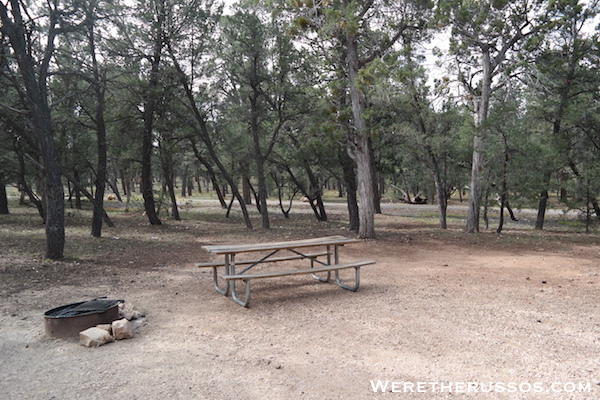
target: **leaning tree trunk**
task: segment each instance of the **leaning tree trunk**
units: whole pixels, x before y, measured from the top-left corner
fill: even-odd
[[[252,224],[246,206],[234,180],[220,160],[217,154],[209,135],[207,124],[196,102],[194,93],[188,82],[187,77],[180,65],[171,48],[167,41],[167,45],[175,68],[177,72],[189,103],[197,123],[197,133],[199,137],[205,144],[211,158],[214,162],[231,188],[233,196],[238,200],[247,228],[252,230]]]
[[[211,165],[200,153],[194,141],[192,139],[190,142],[193,150],[199,162],[204,165],[206,169],[211,181],[216,194],[223,209],[228,209],[225,199],[222,192],[214,170]],[[201,192],[201,186],[199,182],[198,187],[200,194]]]
[[[43,204],[37,197],[27,182],[26,177],[25,165],[25,161],[23,151],[20,147],[17,141],[14,141],[14,147],[16,152],[19,165],[19,172],[18,179],[19,185],[22,195],[26,194],[35,205],[42,220],[45,224],[46,216]],[[25,201],[23,201],[18,204],[23,205]]]
[[[304,167],[306,172],[309,179],[310,185],[313,189],[310,196],[311,204],[318,208],[318,213],[316,213],[319,221],[327,221],[328,219],[325,209],[322,197],[322,193],[320,185],[317,177],[312,170],[309,163],[305,162]],[[316,205],[315,206],[314,201],[316,201]]]

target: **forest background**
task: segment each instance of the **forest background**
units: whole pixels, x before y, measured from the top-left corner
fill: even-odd
[[[382,198],[411,203],[436,203],[440,229],[447,228],[448,200],[466,201],[465,232],[477,233],[491,206],[500,208],[497,232],[502,232],[505,211],[526,207],[537,209],[534,229],[543,229],[547,207],[578,211],[583,218],[585,232],[595,229],[600,213],[600,137],[598,1],[579,2],[574,0],[464,1],[313,0],[241,2],[227,7],[212,1],[147,0],[127,2],[93,0],[36,2],[0,1],[1,34],[0,75],[0,213],[9,214],[10,187],[18,188],[19,205],[35,204],[46,229],[46,259],[64,258],[66,207],[93,207],[91,233],[101,238],[103,224],[113,225],[104,205],[108,197],[124,202],[126,210],[137,205],[135,191],[139,190],[147,223],[159,226],[164,218],[180,219],[178,202],[195,192],[213,192],[228,216],[235,202],[247,228],[254,228],[247,207],[257,207],[263,229],[270,228],[268,200],[274,198],[287,218],[294,199],[304,196],[318,221],[328,220],[323,193],[334,188],[348,204],[348,226],[362,238],[375,238],[375,214],[381,211]],[[427,49],[433,38],[448,37],[448,47]],[[432,54],[440,60],[433,69]]]

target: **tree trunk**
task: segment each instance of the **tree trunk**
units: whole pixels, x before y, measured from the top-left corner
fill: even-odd
[[[485,142],[485,129],[483,125],[488,115],[489,103],[491,95],[491,78],[492,72],[490,54],[485,50],[482,57],[483,71],[481,94],[479,98],[475,98],[475,124],[477,131],[474,138],[474,146],[472,160],[469,206],[465,231],[469,233],[479,232],[480,210],[483,181]]]
[[[17,141],[15,141],[14,145],[18,160],[19,164],[19,187],[22,194],[26,194],[35,205],[42,220],[45,223],[46,216],[42,201],[39,200],[35,194],[31,189],[26,180],[25,162],[24,157],[23,151],[19,146]],[[24,205],[24,198],[23,201],[18,204]]]
[[[447,229],[447,204],[448,202],[446,188],[443,180],[438,161],[431,147],[426,146],[426,150],[429,156],[430,164],[434,179],[434,183],[436,192],[438,206],[439,218],[439,223],[440,229]]]
[[[315,204],[315,199],[310,191],[297,179],[295,175],[291,169],[287,164],[282,166],[288,173],[290,177],[296,186],[300,191],[308,200],[312,210],[314,214],[318,221],[322,221],[323,217],[320,213],[321,209],[324,213],[324,208],[317,208],[317,204]]]
[[[91,32],[90,49],[94,65],[95,82],[94,82],[97,105],[96,106],[96,120],[97,152],[97,171],[96,182],[95,201],[93,211],[91,233],[93,237],[101,237],[102,233],[102,225],[104,214],[104,209],[103,207],[107,176],[107,154],[106,131],[106,126],[104,117],[105,103],[105,98],[104,89],[101,85],[96,59],[93,32]]]
[[[485,225],[485,230],[488,230],[489,226],[488,212],[489,206],[489,201],[488,203],[489,197],[489,187],[486,191],[485,196],[484,206],[483,208],[484,212],[483,213],[483,217]]]
[[[61,171],[62,175],[69,181],[73,184],[75,189],[86,196],[92,205],[95,207],[95,199],[92,194],[87,191],[78,181],[75,177],[72,176],[68,173],[64,171]],[[114,227],[114,224],[103,208],[102,210],[102,214],[104,221],[110,227]]]
[[[7,7],[4,2],[0,2],[0,15],[3,25],[3,31],[8,37],[15,53],[25,88],[31,119],[32,127],[38,138],[45,167],[45,178],[46,246],[46,258],[54,260],[62,259],[64,255],[65,238],[64,203],[64,191],[62,183],[58,155],[54,141],[52,129],[51,112],[48,104],[47,85],[47,73],[50,61],[54,52],[54,41],[56,34],[55,28],[59,14],[55,12],[50,14],[50,18],[44,58],[38,66],[28,52],[27,35],[25,31],[27,25],[23,20],[21,12],[21,3],[17,0],[10,0],[12,17],[9,17]]]
[[[105,81],[100,71],[96,53],[95,18],[96,8],[92,6],[87,9],[86,17],[88,21],[87,30],[88,49],[92,60],[92,72],[93,80],[92,85],[94,92],[96,102],[95,117],[96,143],[97,149],[97,170],[95,192],[91,230],[91,235],[98,238],[102,236],[102,225],[105,212],[103,207],[107,178],[107,162],[106,124],[104,116],[105,108]]]
[[[144,209],[151,225],[161,225],[161,222],[157,214],[153,194],[152,160],[152,152],[153,146],[152,142],[153,138],[152,131],[152,113],[147,112],[145,111],[145,126],[143,134],[142,164],[141,187],[144,203]]]
[[[246,204],[252,204],[252,196],[250,188],[250,182],[248,177],[244,176],[242,179],[242,195],[243,199]]]
[[[189,184],[188,186],[188,181],[189,165],[186,165],[182,176],[182,181],[181,196],[185,198],[188,192]]]
[[[75,186],[73,189],[73,193],[75,197],[75,209],[80,210],[82,209],[82,203],[81,192],[79,188]],[[73,172],[74,179],[80,182],[81,180],[79,169],[76,167],[74,167]]]
[[[265,229],[270,229],[270,224],[267,205],[267,189],[264,164],[265,166],[265,159],[262,154],[260,143],[260,126],[259,119],[258,100],[261,94],[256,83],[253,83],[253,92],[250,98],[250,109],[251,115],[250,128],[253,140],[254,150],[254,155],[256,166],[256,177],[258,181],[258,194],[257,205],[260,211],[262,223],[262,227]]]
[[[369,136],[369,151],[371,162],[372,179],[373,189],[373,193],[374,197],[373,199],[374,211],[377,215],[382,213],[381,208],[381,196],[382,194],[381,187],[379,184],[379,175],[376,169],[375,159],[375,155],[372,141]]]
[[[357,176],[359,207],[359,225],[358,236],[361,238],[375,238],[374,197],[372,164],[370,148],[370,140],[364,117],[364,113],[366,109],[366,102],[363,94],[358,87],[358,80],[359,62],[356,36],[347,31],[346,36],[348,71],[348,75],[349,89],[352,107],[354,128],[354,155],[357,168]]]
[[[194,187],[193,178],[190,176],[189,175],[186,184],[187,182],[188,197],[191,197],[193,194]]]
[[[503,133],[504,153],[502,173],[502,178],[500,190],[500,213],[499,224],[497,230],[498,235],[502,232],[504,223],[504,209],[508,204],[508,166],[509,158],[508,141],[505,135]],[[512,216],[512,209],[511,214]]]
[[[218,198],[222,208],[227,209],[228,207],[220,188],[219,184],[214,171],[212,167],[208,161],[201,155],[194,141],[191,141],[192,148],[196,157],[200,163],[204,165],[206,169]],[[200,182],[199,178],[199,191],[201,194]],[[208,193],[208,186],[207,191]]]
[[[96,182],[95,201],[93,213],[91,233],[93,237],[101,237],[103,216],[104,212],[103,204],[106,185],[107,169],[107,155],[106,132],[103,112],[104,114],[104,105],[99,104],[96,118],[97,130],[96,129],[97,137],[98,164],[97,166],[98,174],[96,178]],[[103,98],[101,103],[104,103]]]
[[[116,169],[109,169],[109,171],[107,174],[107,184],[111,189],[119,202],[123,202],[123,200],[118,187],[118,170]]]
[[[152,58],[150,56],[151,66],[150,75],[148,83],[148,89],[145,94],[143,113],[143,119],[144,125],[142,135],[142,158],[141,187],[145,211],[151,225],[161,225],[161,221],[157,215],[153,193],[152,161],[153,145],[153,134],[154,118],[157,105],[160,87],[159,76],[159,69],[161,61],[164,43],[164,38],[161,31],[163,27],[164,19],[164,10],[160,10],[157,14],[156,33]]]
[[[347,202],[349,217],[349,230],[354,231],[358,231],[359,227],[359,221],[357,195],[357,189],[355,167],[353,160],[344,150],[341,150],[339,154],[343,173],[343,179],[347,194]]]
[[[310,199],[312,204],[317,207],[319,211],[316,214],[319,221],[327,221],[327,216],[322,198],[321,186],[316,176],[313,172],[312,169],[308,163],[305,163],[305,170],[309,179],[310,184],[312,188],[311,193]],[[317,205],[314,205],[314,201],[316,201]]]
[[[1,176],[0,177],[0,214],[9,214],[8,201],[7,195],[6,186]]]
[[[198,136],[205,144],[212,160],[213,160],[232,189],[232,194],[239,202],[246,225],[247,229],[252,229],[252,224],[246,206],[234,180],[220,160],[211,141],[207,125],[205,120],[196,102],[194,94],[187,80],[187,77],[180,65],[171,48],[169,48],[170,54],[184,90],[190,106],[191,107],[198,126],[196,127]]]
[[[503,192],[501,195],[500,205],[500,209],[499,222],[498,227],[496,231],[499,235],[502,232],[504,223],[504,209],[506,202],[506,196]]]
[[[181,220],[178,209],[175,191],[173,174],[172,169],[168,162],[163,160],[164,164],[164,177],[171,202],[171,209],[174,220],[179,221]]]

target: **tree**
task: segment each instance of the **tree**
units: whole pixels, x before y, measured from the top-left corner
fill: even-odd
[[[55,48],[55,40],[62,28],[67,29],[65,22],[66,17],[55,3],[46,3],[47,9],[45,14],[48,18],[46,37],[46,45],[34,42],[38,35],[30,35],[28,30],[42,26],[31,20],[25,20],[24,15],[29,16],[29,10],[23,8],[26,4],[15,0],[11,0],[6,4],[0,1],[0,18],[2,22],[2,32],[8,37],[21,74],[31,124],[38,140],[44,164],[44,185],[46,241],[46,257],[53,260],[62,259],[64,255],[65,235],[64,206],[64,191],[62,183],[58,153],[53,139],[51,110],[48,101],[48,80],[51,61]]]
[[[531,102],[531,108],[545,124],[549,125],[548,139],[556,150],[558,158],[552,165],[556,165],[554,169],[545,169],[544,185],[541,189],[536,225],[536,229],[543,229],[548,198],[548,189],[552,175],[562,169],[569,170],[578,180],[580,169],[576,166],[581,153],[586,153],[590,146],[581,146],[581,142],[586,142],[586,135],[580,130],[580,122],[590,118],[596,108],[596,99],[600,77],[597,66],[600,50],[598,33],[589,34],[589,25],[600,12],[598,0],[585,5],[576,0],[567,0],[553,3],[552,14],[552,27],[535,49],[530,75],[529,86],[536,93]],[[597,202],[593,197],[590,202],[597,204],[593,207],[598,209]]]
[[[95,127],[97,142],[97,160],[96,181],[95,200],[93,212],[91,232],[92,236],[97,237],[102,237],[102,224],[104,209],[103,207],[107,176],[107,130],[105,118],[106,98],[106,71],[101,68],[97,52],[97,22],[100,18],[102,4],[93,0],[84,5],[86,16],[86,37],[89,50],[90,63],[89,68],[91,73],[88,80],[91,84],[96,104],[93,120],[95,123]]]
[[[141,189],[144,202],[145,213],[151,225],[162,225],[156,209],[153,188],[153,177],[152,170],[154,146],[154,127],[157,110],[162,100],[164,86],[161,80],[165,69],[165,53],[169,22],[168,18],[171,4],[164,0],[139,0],[134,7],[135,12],[118,22],[119,33],[122,39],[120,46],[112,51],[122,54],[141,80],[136,90],[139,96],[137,105],[143,122],[142,130],[141,165]]]
[[[269,117],[267,99],[270,94],[265,92],[269,81],[268,62],[269,56],[268,41],[272,39],[267,28],[255,13],[244,11],[239,11],[230,17],[226,17],[224,26],[225,44],[223,53],[225,76],[230,82],[231,91],[227,93],[231,100],[233,107],[238,109],[239,119],[245,123],[251,140],[250,147],[254,158],[258,183],[258,193],[257,206],[261,214],[263,228],[270,228],[267,203],[267,191],[265,163],[274,144],[274,140],[267,140],[264,148],[265,125]],[[240,112],[240,108],[247,111]]]
[[[67,83],[67,90],[71,90],[68,84],[69,79],[78,79],[85,83],[87,87],[73,91],[79,94],[76,102],[68,102],[66,119],[74,119],[72,115],[79,115],[78,121],[73,121],[74,125],[94,131],[96,138],[96,146],[95,151],[96,163],[93,175],[95,184],[94,194],[92,199],[93,209],[91,232],[92,237],[101,237],[103,221],[106,215],[104,208],[104,200],[108,171],[108,146],[107,141],[106,102],[107,88],[109,80],[109,60],[103,48],[108,40],[108,30],[105,25],[109,14],[114,11],[109,4],[100,0],[91,0],[80,3],[83,22],[80,28],[65,38],[65,42],[59,50],[60,62],[65,70],[62,75],[61,85]],[[78,180],[77,170],[73,179]],[[79,189],[75,190],[79,200]],[[73,96],[70,92],[66,96]]]
[[[471,233],[479,231],[480,209],[486,165],[485,161],[486,143],[489,130],[486,124],[490,106],[490,102],[493,91],[500,87],[513,71],[518,59],[514,57],[519,51],[519,45],[524,45],[525,39],[539,32],[539,26],[544,20],[537,0],[498,1],[490,0],[473,2],[468,0],[461,1],[440,2],[439,11],[443,21],[448,22],[452,28],[450,51],[455,57],[455,63],[458,79],[466,90],[468,98],[472,104],[476,131],[473,141],[473,154],[471,172],[469,207],[465,231]]]
[[[448,147],[447,138],[452,129],[450,124],[446,123],[449,114],[448,109],[439,112],[435,111],[429,101],[428,89],[423,71],[417,65],[410,44],[406,49],[405,72],[400,74],[398,78],[404,85],[404,97],[407,109],[402,119],[410,123],[417,136],[412,142],[423,152],[422,156],[431,173],[435,187],[439,216],[439,225],[441,229],[447,229],[447,210],[449,191],[445,169],[442,163],[446,161],[444,155],[448,155]]]
[[[255,175],[258,182],[258,194],[257,205],[262,217],[262,226],[266,229],[270,227],[267,204],[268,187],[267,182],[268,159],[284,132],[295,119],[306,112],[306,101],[303,92],[307,84],[304,71],[308,69],[290,38],[279,26],[276,20],[269,20],[267,14],[258,9],[252,10],[239,10],[234,14],[225,18],[223,36],[226,44],[219,53],[223,61],[222,69],[224,73],[221,86],[226,98],[227,111],[224,116],[233,121],[240,121],[249,137],[256,170]]]
[[[220,112],[211,113],[212,106],[218,104],[215,92],[210,90],[206,82],[213,79],[206,79],[209,71],[206,60],[212,57],[208,55],[215,45],[215,33],[218,21],[222,13],[222,6],[210,0],[203,2],[177,6],[178,13],[173,9],[171,21],[177,23],[170,28],[171,35],[165,37],[165,44],[176,76],[183,94],[182,104],[187,108],[187,114],[179,116],[187,121],[197,138],[189,140],[197,158],[208,170],[214,185],[217,178],[210,163],[214,164],[231,189],[233,196],[239,202],[246,226],[251,230],[252,224],[244,200],[239,192],[237,183],[232,174],[224,164],[218,146],[222,134],[216,114]],[[205,158],[198,147],[199,143],[203,144],[209,159]]]
[[[427,21],[431,20],[431,3],[424,1],[414,1],[406,0],[401,2],[384,0],[366,1],[339,0],[341,1],[297,2],[296,25],[302,31],[316,31],[320,37],[312,42],[317,50],[332,54],[339,57],[345,71],[345,78],[352,111],[351,118],[352,129],[350,138],[351,152],[357,167],[357,180],[360,226],[357,234],[361,238],[375,238],[374,214],[375,214],[374,167],[370,128],[365,118],[369,104],[362,87],[362,75],[365,68],[374,61],[393,51],[395,46],[407,35],[411,35],[415,42],[419,36],[426,36]]]

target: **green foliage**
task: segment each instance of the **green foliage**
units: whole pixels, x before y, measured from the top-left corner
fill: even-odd
[[[96,148],[93,126],[96,119],[95,81],[104,81],[110,173],[132,177],[139,173],[144,103],[152,79],[157,79],[155,140],[176,172],[195,159],[191,144],[195,142],[201,155],[207,156],[207,149],[199,144],[194,112],[184,97],[183,82],[173,62],[177,59],[207,126],[211,140],[227,169],[236,177],[256,173],[256,152],[250,132],[254,116],[267,176],[287,177],[287,166],[303,183],[308,184],[305,166],[310,163],[320,182],[342,175],[338,155],[352,144],[354,117],[348,95],[347,37],[356,41],[359,59],[357,86],[366,103],[364,118],[375,149],[375,164],[386,182],[410,192],[432,190],[431,154],[442,163],[447,190],[467,186],[475,129],[469,108],[481,93],[482,49],[489,50],[494,62],[493,83],[497,89],[491,98],[485,149],[488,183],[497,183],[506,176],[512,202],[534,206],[541,191],[567,189],[567,206],[582,209],[599,196],[599,77],[597,68],[600,58],[598,35],[589,28],[598,11],[592,4],[570,0],[543,1],[469,0],[436,2],[435,19],[432,1],[390,1],[286,0],[266,2],[247,1],[234,6],[230,15],[221,17],[222,6],[212,1],[197,2],[146,0],[133,4],[132,12],[121,2],[70,2],[51,67],[48,98],[52,101],[55,139],[60,151],[62,168],[68,172],[78,171],[87,188],[93,183]],[[5,40],[0,55],[0,174],[14,185],[20,168],[13,144],[16,137],[20,146],[34,160],[39,158],[36,139],[30,136],[28,116],[13,111],[27,109],[14,59]],[[437,77],[437,88],[430,88],[419,44],[431,34],[430,29],[452,25],[449,51],[453,55],[450,73]],[[86,37],[89,24],[96,26],[99,76],[94,75]],[[452,87],[456,75],[472,86],[460,104]],[[29,160],[25,168],[27,182],[34,182],[39,173]],[[41,24],[28,23],[33,37],[41,37]],[[151,66],[156,57],[161,57],[160,69],[152,73]],[[521,33],[522,37],[502,52],[502,46]],[[30,50],[38,56],[40,42],[34,42]],[[506,169],[502,166],[507,153],[509,157]],[[164,46],[155,54],[154,44]],[[285,182],[292,194],[293,183]],[[159,161],[156,147],[153,162]]]

